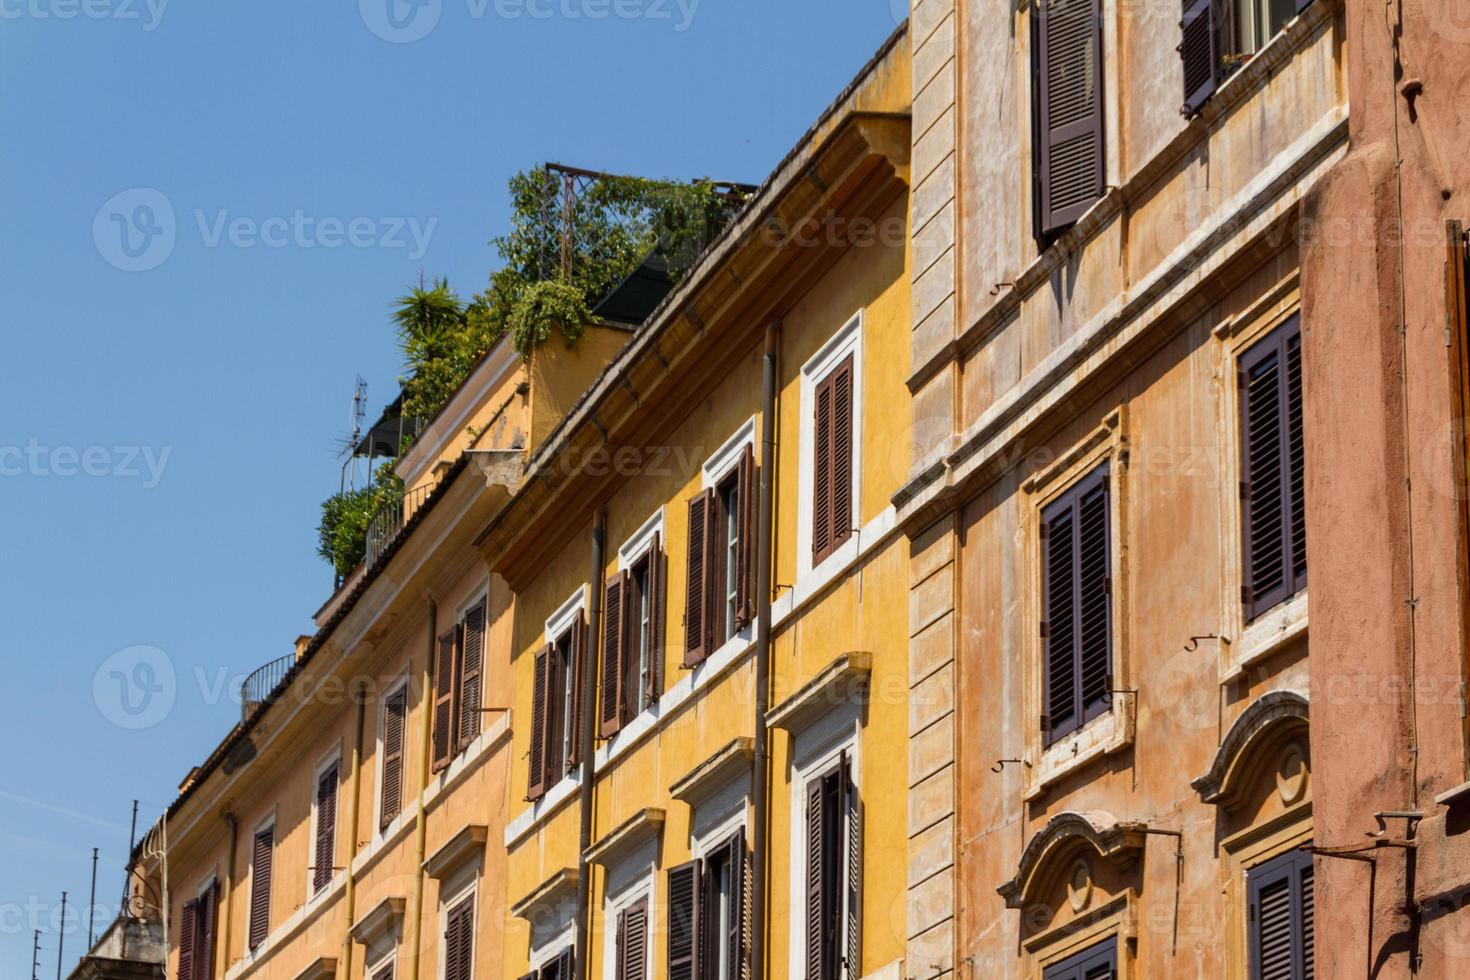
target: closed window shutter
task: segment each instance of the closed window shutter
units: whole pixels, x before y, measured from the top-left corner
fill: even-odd
[[[645,898],[624,910],[620,915],[617,938],[617,963],[616,974],[617,980],[646,980],[647,916],[647,902]]]
[[[459,710],[459,746],[462,750],[480,734],[483,679],[483,670],[486,611],[484,602],[479,602],[467,612],[460,628],[462,652],[461,656]]]
[[[814,441],[813,452],[812,559],[814,567],[826,558],[832,551],[832,423],[834,376],[830,374],[816,387],[813,424]]]
[[[754,578],[754,545],[756,518],[756,470],[753,448],[746,445],[739,462],[737,473],[737,495],[739,510],[737,521],[739,540],[737,553],[736,602],[735,630],[742,629],[754,619],[755,611]]]
[[[571,685],[571,704],[572,716],[570,728],[571,743],[565,764],[567,769],[580,764],[583,732],[586,724],[584,700],[584,676],[587,641],[587,623],[584,611],[579,611],[573,627],[571,643],[571,661],[568,676],[563,679],[563,683]],[[565,689],[558,685],[552,689],[560,692]],[[554,777],[559,778],[562,773],[556,773]]]
[[[317,788],[317,814],[313,884],[313,891],[319,891],[329,883],[332,877],[335,858],[336,820],[339,775],[338,766],[334,764],[320,775]]]
[[[1047,515],[1042,525],[1043,579],[1045,618],[1042,624],[1044,651],[1044,696],[1043,735],[1047,745],[1063,734],[1072,731],[1077,725],[1077,697],[1073,667],[1076,626],[1073,567],[1075,555],[1074,515],[1070,506],[1064,506]]]
[[[806,896],[806,980],[828,980],[824,970],[826,958],[828,911],[826,907],[826,883],[825,878],[827,849],[833,843],[826,838],[823,808],[823,779],[814,779],[808,785],[807,814]]]
[[[668,980],[700,980],[701,975],[699,950],[701,930],[701,863],[696,860],[672,868],[667,872],[668,932],[667,944]]]
[[[216,937],[220,884],[215,880],[198,900],[197,940],[195,957],[196,965],[193,975],[193,980],[213,980],[215,973]]]
[[[693,667],[704,660],[712,646],[712,633],[710,619],[710,563],[714,556],[710,554],[709,539],[713,517],[713,491],[705,490],[689,501],[688,555],[685,622],[685,667]]]
[[[253,838],[250,910],[248,934],[249,947],[254,950],[264,941],[269,931],[269,919],[274,839],[274,826],[256,833]]]
[[[727,844],[727,865],[730,870],[731,888],[731,934],[728,946],[732,952],[733,962],[732,980],[738,980],[748,975],[750,935],[750,924],[748,920],[751,904],[750,890],[752,886],[746,844],[745,828],[741,827]]]
[[[203,980],[196,975],[196,938],[199,909],[199,900],[191,900],[184,903],[182,910],[179,935],[179,957],[177,970],[178,980]]]
[[[1049,235],[1061,231],[1081,217],[1104,194],[1105,166],[1103,119],[1101,18],[1097,0],[1041,0],[1039,7],[1037,64],[1039,99],[1039,170],[1041,235]]]
[[[533,666],[532,699],[532,713],[530,733],[527,800],[537,800],[545,793],[547,780],[548,732],[549,667],[555,653],[549,645],[534,655]]]
[[[1300,334],[1295,318],[1253,346],[1241,359],[1239,370],[1242,446],[1243,603],[1248,621],[1295,594],[1306,582],[1306,559]]]
[[[852,490],[852,456],[854,432],[853,403],[853,360],[851,356],[830,372],[818,386],[815,395],[813,466],[813,565],[818,564],[851,537],[854,521]]]
[[[646,680],[646,701],[652,705],[661,696],[664,652],[664,557],[661,545],[661,534],[654,532],[648,556],[647,586],[649,609],[649,634],[648,638],[649,668]]]
[[[626,673],[626,654],[627,638],[624,620],[625,602],[629,578],[627,572],[620,572],[606,582],[605,593],[599,707],[599,733],[602,738],[610,738],[620,730],[623,718],[622,706],[625,700],[623,684]]]
[[[857,980],[862,974],[860,933],[862,901],[861,896],[862,849],[861,802],[857,790],[850,757],[844,751],[840,771],[841,809],[846,827],[846,841],[844,895],[844,922],[843,977],[847,980]]]
[[[1109,544],[1109,506],[1106,471],[1088,481],[1094,483],[1078,496],[1078,571],[1077,576],[1079,615],[1078,658],[1078,685],[1083,711],[1083,723],[1107,710],[1111,703],[1110,690],[1112,686],[1111,641],[1112,630],[1110,549]]]
[[[433,771],[437,772],[447,768],[453,754],[453,735],[455,731],[456,675],[455,653],[457,629],[450,629],[438,638],[434,680],[435,686],[432,739]]]
[[[1217,88],[1222,60],[1220,46],[1221,31],[1217,18],[1221,0],[1183,0],[1182,41],[1179,50],[1182,58],[1184,97],[1181,112],[1187,116],[1195,115]]]
[[[1116,938],[1110,938],[1062,961],[1046,967],[1043,973],[1043,980],[1112,980],[1116,977],[1117,943]]]
[[[473,925],[474,899],[470,897],[455,905],[446,915],[445,942],[445,971],[444,980],[473,980]]]
[[[407,709],[407,687],[398,690],[389,696],[384,705],[384,753],[382,777],[380,826],[385,827],[398,817],[402,808],[404,747]]]
[[[1313,865],[1311,855],[1302,851],[1292,851],[1253,869],[1248,874],[1248,900],[1249,954],[1252,980],[1310,980],[1314,975],[1314,953]]]

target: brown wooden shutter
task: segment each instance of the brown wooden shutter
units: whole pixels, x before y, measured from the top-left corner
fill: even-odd
[[[688,582],[687,580],[685,623],[686,629],[684,666],[691,667],[703,661],[713,647],[713,633],[711,620],[710,567],[715,558],[709,545],[710,534],[714,520],[713,491],[704,490],[689,501]]]
[[[386,827],[401,814],[403,792],[404,750],[407,709],[407,688],[403,687],[389,696],[384,705],[384,755],[382,772],[380,827]]]
[[[827,886],[825,878],[827,849],[834,843],[827,839],[823,809],[824,797],[824,780],[819,778],[808,783],[807,815],[806,894],[806,975],[813,980],[824,980],[823,968],[827,941],[828,911],[826,907]]]
[[[194,980],[213,980],[215,973],[216,941],[220,885],[216,879],[198,899],[198,910],[196,954],[196,967],[193,974]]]
[[[628,591],[629,575],[625,570],[606,580],[603,615],[603,637],[600,679],[599,716],[599,734],[604,739],[613,737],[620,729],[623,722],[622,706],[625,699],[623,686],[626,670],[627,629],[624,621],[625,599]]]
[[[1304,12],[1311,4],[1314,0],[1296,0],[1296,10],[1298,14]]]
[[[1239,373],[1241,412],[1242,456],[1241,511],[1244,532],[1242,597],[1248,621],[1288,598],[1306,584],[1306,557],[1300,344],[1298,321],[1294,318],[1249,349],[1240,360]]]
[[[1043,740],[1048,746],[1058,737],[1075,729],[1077,725],[1077,696],[1073,666],[1076,623],[1073,567],[1075,556],[1074,514],[1069,500],[1063,500],[1043,517],[1042,529],[1044,618],[1042,625],[1044,656],[1043,697]]]
[[[619,918],[616,949],[616,980],[647,980],[647,900],[643,899],[623,910]]]
[[[572,716],[570,728],[571,743],[565,765],[567,770],[581,763],[582,736],[587,722],[587,709],[584,703],[584,676],[587,642],[587,624],[585,610],[579,610],[573,628],[571,647],[571,664],[563,683],[571,685],[571,704]],[[552,781],[560,778],[563,772],[555,772]],[[563,689],[558,685],[552,689],[559,692]]]
[[[1286,442],[1288,483],[1292,516],[1291,527],[1291,563],[1294,593],[1305,587],[1307,571],[1307,549],[1305,517],[1305,475],[1303,399],[1301,362],[1301,337],[1293,322],[1293,333],[1285,338],[1287,370],[1286,389],[1287,421]]]
[[[456,683],[455,651],[458,629],[450,629],[438,637],[434,682],[435,692],[433,715],[433,771],[438,772],[448,767],[453,755],[453,735],[455,731]]]
[[[731,838],[727,844],[727,865],[730,870],[731,888],[731,934],[729,938],[729,946],[733,960],[732,977],[736,980],[748,976],[747,969],[750,950],[750,896],[749,891],[752,886],[746,843],[746,832],[742,826]]]
[[[696,860],[672,868],[667,872],[668,904],[668,980],[701,980],[701,899],[703,893],[700,862]]]
[[[1111,707],[1112,670],[1111,648],[1112,622],[1111,607],[1110,524],[1107,473],[1105,468],[1086,480],[1078,495],[1078,564],[1077,577],[1078,599],[1078,687],[1084,724]]]
[[[1251,976],[1260,980],[1294,980],[1314,977],[1313,857],[1308,852],[1294,850],[1250,870],[1247,875],[1247,915]]]
[[[1216,19],[1221,6],[1219,0],[1183,0],[1182,42],[1179,48],[1182,60],[1184,95],[1181,111],[1186,117],[1195,115],[1218,87],[1222,65],[1221,26]]]
[[[314,865],[312,880],[314,893],[329,884],[333,874],[335,858],[337,804],[339,776],[338,765],[334,764],[319,776],[316,797],[317,816]]]
[[[813,473],[813,566],[820,563],[851,537],[855,520],[852,493],[853,442],[854,436],[853,397],[854,361],[851,356],[830,372],[817,388],[814,424]]]
[[[862,901],[861,885],[863,844],[862,837],[861,803],[852,769],[851,758],[844,751],[839,772],[841,792],[841,809],[846,829],[844,900],[845,941],[843,951],[844,968],[842,974],[845,980],[857,980],[861,975],[861,945],[860,940]]]
[[[556,980],[573,980],[574,958],[572,949],[568,948],[560,953],[556,961]]]
[[[527,799],[534,801],[543,796],[547,787],[547,759],[549,755],[549,668],[555,653],[553,647],[549,645],[535,654],[533,662],[532,699],[532,714],[530,732]]]
[[[817,565],[829,555],[833,549],[831,538],[832,516],[832,410],[834,375],[829,374],[816,387],[813,426],[814,439],[813,458],[812,564]]]
[[[453,907],[447,914],[444,939],[445,961],[444,980],[473,980],[473,931],[474,899],[472,895]]]
[[[647,585],[649,609],[649,669],[646,681],[645,697],[649,704],[656,702],[662,693],[663,662],[665,654],[664,631],[664,557],[661,545],[661,534],[654,532],[648,555]]]
[[[737,499],[739,510],[736,523],[739,538],[737,558],[735,631],[742,629],[755,618],[754,576],[754,555],[756,488],[756,471],[753,447],[747,445],[742,453],[737,470]]]
[[[179,936],[179,951],[177,972],[178,980],[203,980],[196,975],[196,940],[198,925],[199,903],[197,899],[185,902],[182,908]]]
[[[460,628],[462,654],[460,658],[459,731],[459,749],[465,748],[480,734],[482,715],[483,664],[486,617],[486,609],[483,601],[468,610]]]
[[[1097,0],[1040,0],[1038,11],[1038,49],[1036,53],[1040,113],[1038,159],[1039,167],[1041,235],[1050,235],[1069,227],[1103,196],[1105,171],[1101,19]]]
[[[250,910],[248,933],[248,943],[252,950],[258,947],[268,935],[274,840],[274,826],[256,832],[253,838]]]

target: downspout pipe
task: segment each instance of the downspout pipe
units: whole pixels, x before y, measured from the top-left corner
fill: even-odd
[[[580,771],[579,805],[580,819],[577,862],[579,903],[574,954],[577,965],[573,972],[587,980],[592,980],[589,941],[593,890],[590,878],[590,865],[585,856],[592,842],[593,818],[594,741],[595,724],[597,641],[601,634],[602,581],[605,561],[606,507],[602,506],[596,511],[592,530],[587,623],[587,632],[579,665],[581,689],[580,695],[582,714],[579,737]]]
[[[215,976],[222,977],[226,974],[229,961],[229,944],[231,936],[231,923],[233,915],[235,883],[235,869],[237,857],[239,824],[238,817],[232,812],[227,810],[224,815],[228,833],[228,852],[224,875],[223,896],[224,907],[220,925],[221,934],[218,951],[220,959],[216,966]]]
[[[353,942],[351,934],[355,916],[355,884],[353,864],[357,849],[357,835],[360,817],[361,791],[361,775],[366,705],[365,684],[359,683],[354,691],[355,713],[354,741],[351,759],[348,835],[343,902],[344,913],[342,947],[336,975],[346,978],[352,977],[351,962]]]
[[[430,774],[431,758],[431,724],[433,667],[436,648],[437,626],[437,603],[432,599],[428,599],[426,656],[419,685],[423,700],[423,723],[420,729],[419,762],[419,777],[416,783],[417,794],[414,847],[414,885],[408,916],[410,935],[406,953],[405,980],[418,980],[421,955],[424,885],[423,863],[425,859],[427,823],[424,799]]]
[[[776,467],[776,394],[781,325],[778,321],[767,325],[762,369],[761,436],[755,568],[756,624],[754,663],[754,742],[752,764],[752,867],[751,976],[757,980],[764,980],[766,969],[766,915],[768,860],[769,761],[766,716],[769,705],[769,670],[772,603],[773,498]]]

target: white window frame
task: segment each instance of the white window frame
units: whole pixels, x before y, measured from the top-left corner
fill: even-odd
[[[408,760],[408,722],[412,707],[410,684],[410,670],[407,666],[384,687],[379,703],[376,740],[376,771],[372,816],[373,836],[379,840],[391,835],[398,823],[412,808],[406,805],[408,801],[408,766],[403,767],[404,782],[401,788],[402,806],[398,817],[385,829],[381,823],[384,781],[386,707],[389,700],[401,690],[408,693],[405,699],[404,738],[404,761]]]
[[[327,882],[319,889],[314,888],[314,868],[322,859],[317,853],[318,805],[317,788],[322,775],[334,764],[338,766],[337,795],[338,834],[334,835],[333,852],[329,859],[335,869],[335,855],[338,848],[336,837],[340,836],[341,824],[342,781],[343,773],[341,768],[342,751],[340,743],[322,756],[315,765],[310,790],[310,808],[308,850],[311,859],[306,870],[306,904],[310,905],[332,890],[337,872],[333,871]]]
[[[373,960],[369,960],[365,973],[365,980],[370,980],[377,975],[387,966],[391,965],[393,969],[393,976],[397,979],[396,963],[397,957],[397,944],[390,944],[386,953]]]
[[[650,562],[657,561],[660,557],[651,553],[653,539],[656,533],[662,541],[667,539],[664,533],[665,508],[661,507],[618,548],[618,571],[631,573],[632,569],[646,557],[650,557]],[[645,671],[656,668],[651,658],[657,655],[656,644],[650,644],[650,662],[640,666],[640,682]],[[652,710],[658,704],[656,698],[641,707],[635,718]],[[657,610],[650,609],[650,616],[656,620]],[[643,698],[644,686],[640,684],[639,699]]]
[[[453,619],[456,629],[462,624],[468,611],[480,602],[484,602],[484,615],[481,653],[480,700],[477,710],[483,708],[485,704],[490,625],[489,580],[469,592],[467,598],[457,605]],[[476,743],[473,741],[462,750],[458,748],[459,731],[451,732],[452,760],[472,754]],[[483,735],[485,730],[484,717],[482,712],[479,735]],[[459,642],[463,643],[462,636]]]
[[[266,933],[259,946],[252,949],[249,940],[253,916],[254,862],[254,841],[256,836],[267,829],[272,831],[272,845],[271,880],[274,887],[277,883],[275,860],[280,842],[276,832],[278,828],[278,806],[272,806],[268,814],[254,825],[250,834],[250,845],[246,871],[245,907],[246,917],[244,935],[245,958],[247,962],[252,961],[269,950],[272,944],[271,903],[268,895]]]
[[[472,865],[466,868],[441,884],[438,914],[438,932],[440,953],[436,970],[437,980],[446,980],[447,952],[443,939],[446,935],[449,912],[468,898],[474,898],[470,947],[470,980],[474,980],[478,944],[477,940],[482,909],[478,897],[478,878]]]
[[[750,798],[743,789],[739,789],[737,804],[722,817],[708,827],[694,834],[691,844],[691,858],[707,862],[710,854],[725,845],[734,835],[747,828],[746,807]],[[730,789],[739,787],[738,782],[734,781],[695,807],[695,817],[700,807],[711,807],[731,803],[724,795]],[[712,970],[714,965],[708,964]]]
[[[585,613],[587,606],[587,586],[584,584],[576,589],[545,621],[545,632],[543,646],[554,649],[555,641],[563,634],[574,627],[579,613]],[[546,793],[572,774],[562,772],[557,779],[546,787]],[[590,657],[589,649],[593,645],[591,636],[584,638],[583,657]],[[562,695],[564,706],[575,702],[574,694],[569,690]],[[574,683],[576,678],[569,678],[568,683]],[[593,669],[589,663],[583,669]],[[564,717],[563,724],[567,723]],[[571,731],[575,731],[574,725]]]
[[[855,529],[863,525],[861,490],[863,440],[863,361],[865,310],[859,308],[800,369],[800,395],[797,536],[797,570],[799,579],[812,573],[813,497],[815,478],[815,428],[816,388],[851,354],[853,362],[852,417],[852,518]],[[824,560],[823,565],[843,566],[857,555],[859,532],[855,530],[849,539]]]
[[[610,887],[604,901],[604,950],[602,975],[605,980],[622,980],[617,975],[617,941],[620,918],[624,911],[642,899],[647,899],[647,917],[645,933],[645,980],[652,980],[654,968],[656,921],[659,912],[655,901],[656,887],[653,861],[646,857],[647,848],[642,848],[635,858],[630,859],[630,865],[646,864],[646,870],[640,871],[620,888],[614,890]],[[615,876],[609,874],[609,882]]]
[[[860,722],[854,706],[832,712],[812,724],[809,729],[796,735],[794,748],[790,822],[791,862],[789,901],[789,936],[793,937],[789,951],[788,976],[796,980],[806,980],[806,963],[805,870],[807,866],[806,802],[808,786],[813,780],[827,775],[839,766],[845,751],[850,761],[852,782],[860,799],[862,790]],[[843,901],[846,902],[846,889],[842,888]],[[844,914],[840,919],[844,924],[848,919]],[[858,909],[858,917],[861,922],[862,909]]]
[[[756,415],[752,415],[713,453],[709,456],[701,467],[702,480],[701,489],[714,489],[737,467],[744,450],[748,446],[755,450]]]

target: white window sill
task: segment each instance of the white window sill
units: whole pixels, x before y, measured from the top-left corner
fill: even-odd
[[[1072,735],[1063,738],[1041,751],[1039,760],[1029,774],[1029,784],[1023,796],[1028,803],[1042,796],[1049,786],[1100,759],[1113,754],[1133,744],[1135,694],[1114,692],[1111,710],[1093,719]]]
[[[1305,589],[1259,616],[1244,629],[1237,643],[1221,643],[1225,661],[1222,665],[1222,683],[1228,683],[1242,676],[1249,668],[1275,654],[1307,632],[1308,593]]]

